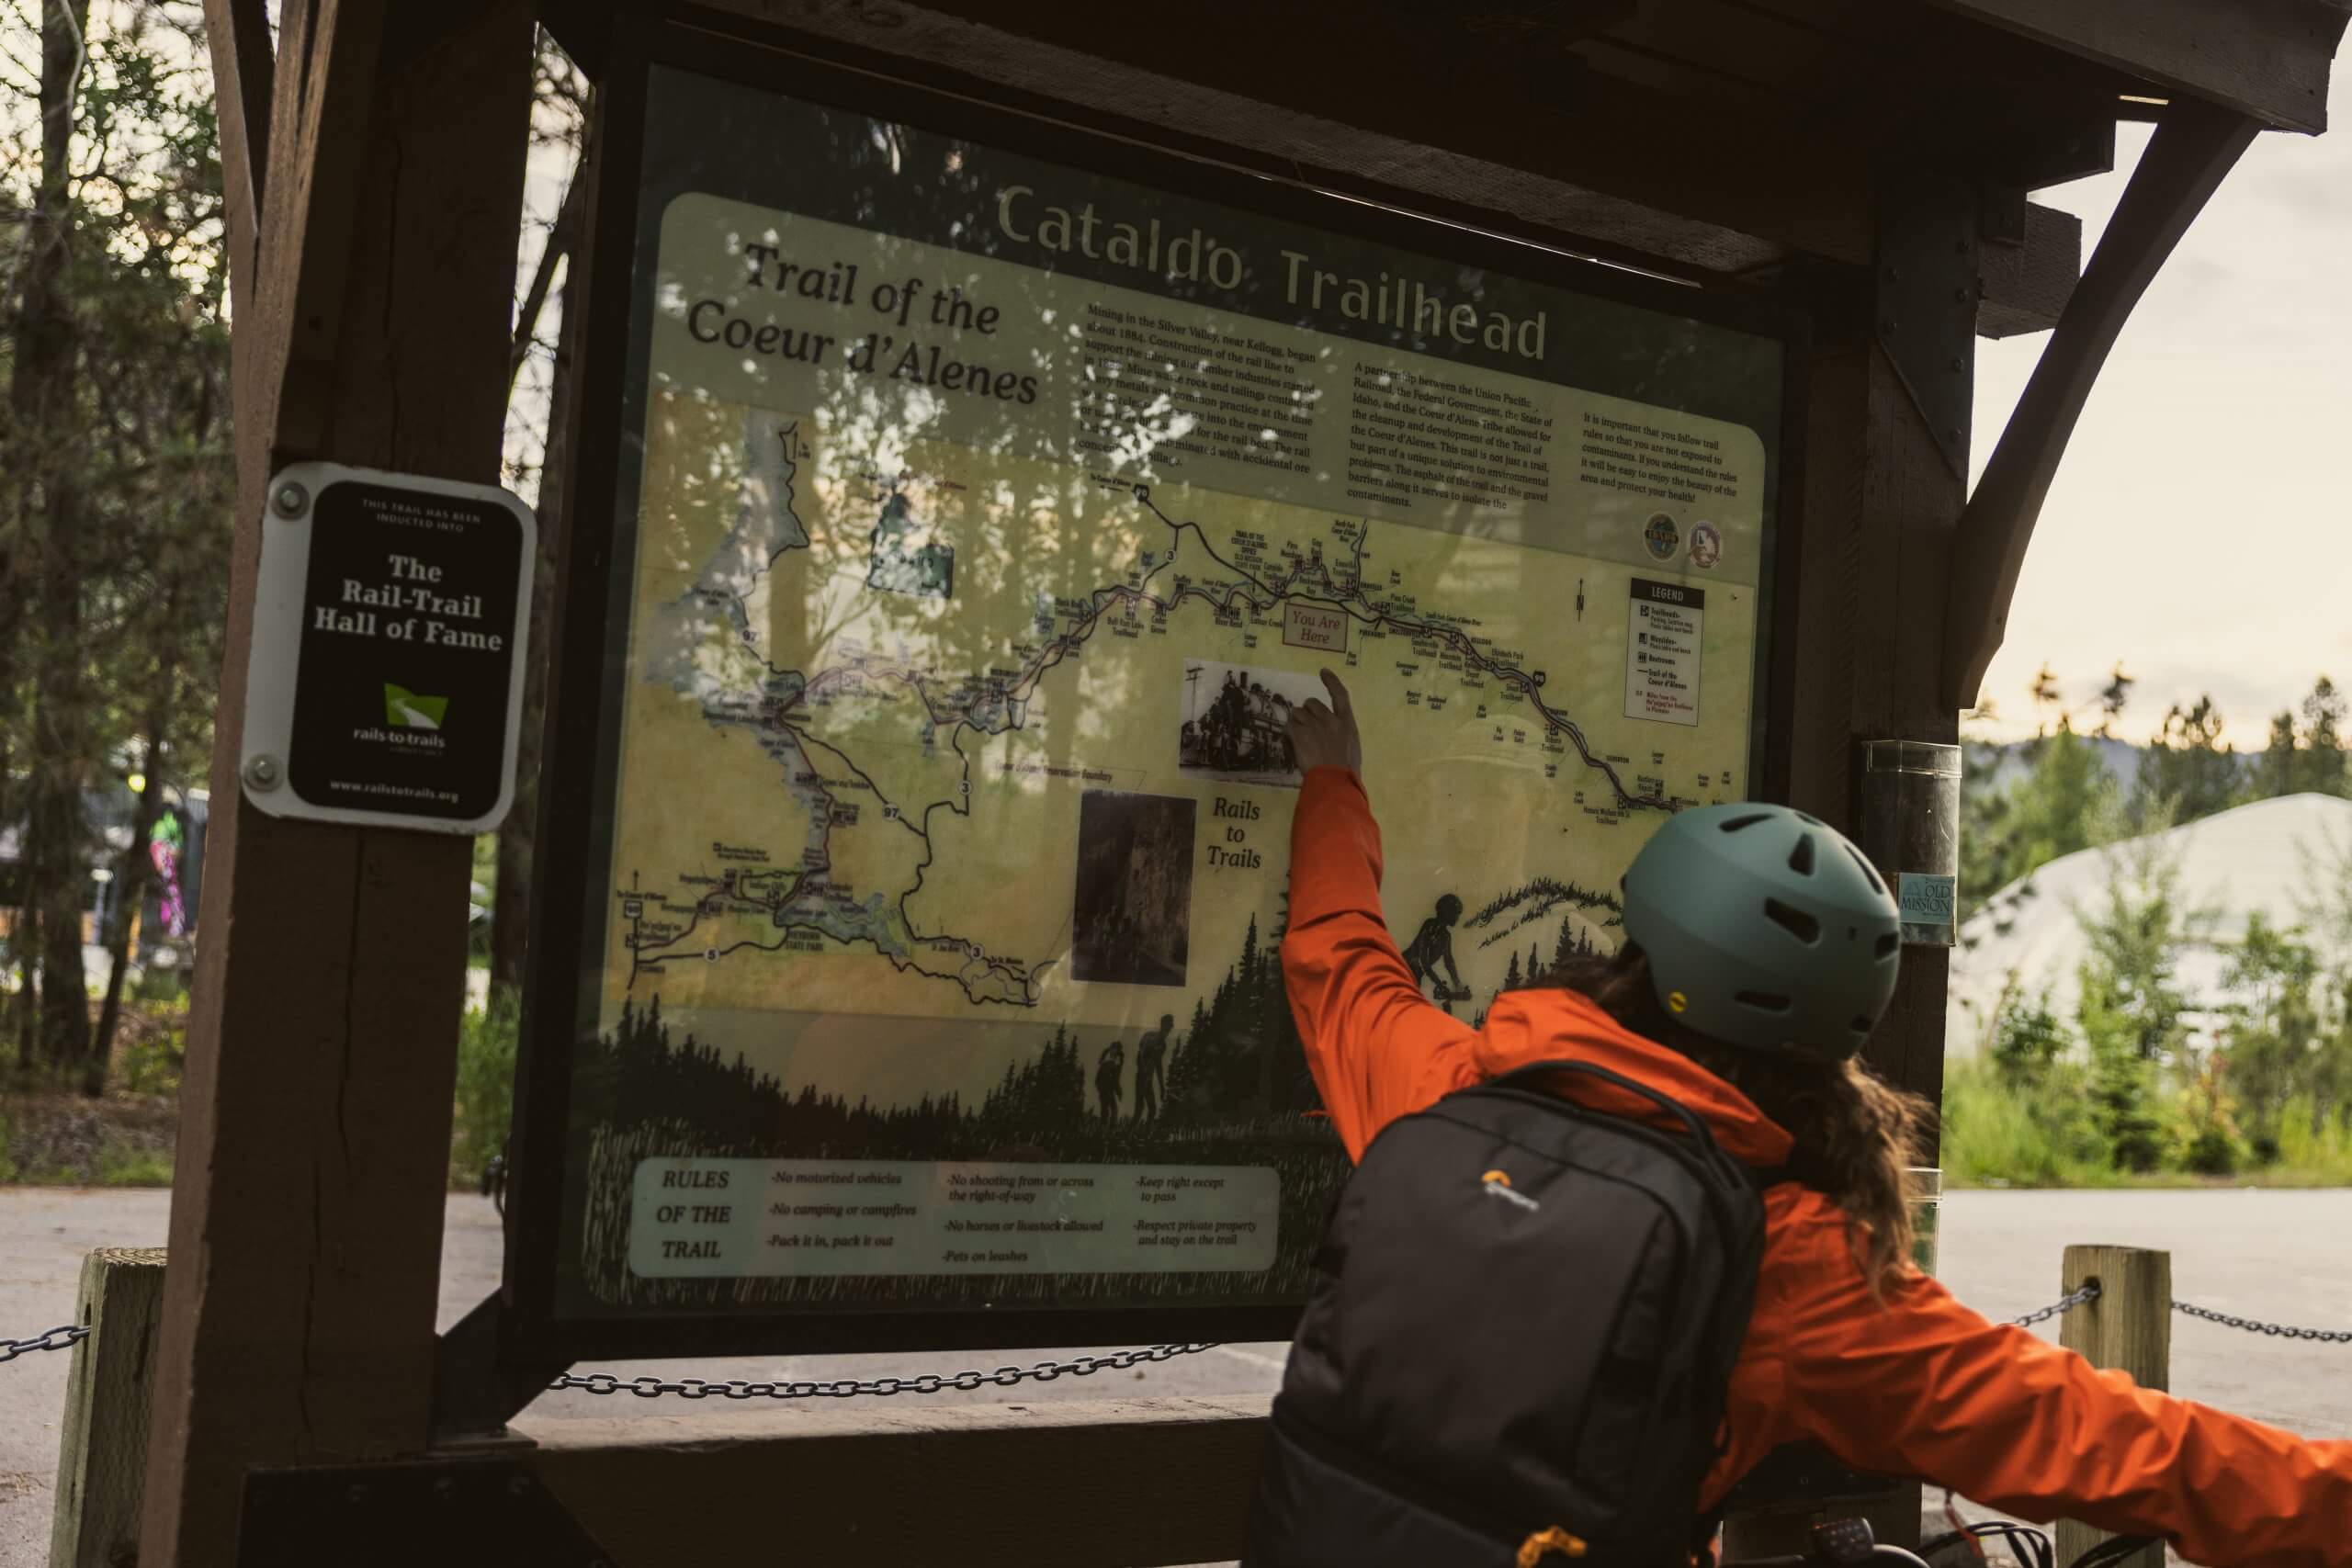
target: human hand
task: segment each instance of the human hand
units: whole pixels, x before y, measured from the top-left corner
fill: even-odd
[[[1302,774],[1318,766],[1337,766],[1361,773],[1363,759],[1361,740],[1349,694],[1338,676],[1327,668],[1320,674],[1332,701],[1328,707],[1321,700],[1310,699],[1294,709],[1286,728]]]

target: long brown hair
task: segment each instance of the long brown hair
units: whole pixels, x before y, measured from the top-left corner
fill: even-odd
[[[1625,1028],[1681,1054],[1740,1090],[1794,1141],[1787,1172],[1792,1179],[1828,1196],[1846,1212],[1854,1257],[1876,1295],[1901,1280],[1910,1257],[1913,1236],[1906,1173],[1917,1157],[1935,1114],[1928,1100],[1884,1082],[1858,1060],[1829,1066],[1742,1050],[1695,1033],[1673,1019],[1657,1000],[1646,956],[1629,942],[1613,957],[1582,957],[1559,966],[1540,982],[1582,992]]]

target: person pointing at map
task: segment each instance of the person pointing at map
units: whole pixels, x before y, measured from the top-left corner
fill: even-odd
[[[1695,1445],[1689,1500],[1703,1514],[1774,1448],[1811,1440],[1854,1470],[1926,1480],[2029,1521],[2072,1517],[2115,1534],[2163,1538],[2185,1559],[2241,1568],[2352,1568],[2352,1442],[2315,1440],[2152,1391],[2017,1326],[1990,1323],[1912,1264],[1906,1172],[1932,1108],[1874,1076],[1860,1055],[1892,998],[1900,962],[1899,911],[1883,879],[1842,833],[1792,807],[1747,800],[1666,815],[1623,875],[1623,944],[1614,955],[1575,958],[1533,987],[1501,995],[1477,1030],[1432,1005],[1383,919],[1381,836],[1363,784],[1363,747],[1346,686],[1327,669],[1328,696],[1295,709],[1289,730],[1305,776],[1292,827],[1290,923],[1279,950],[1287,996],[1326,1113],[1354,1160],[1388,1127],[1460,1091],[1532,1066],[1566,1067],[1540,1081],[1589,1118],[1627,1118],[1669,1133],[1668,1142],[1746,1167],[1761,1203],[1760,1253],[1744,1335],[1705,1360],[1711,1443]],[[1460,1542],[1451,1562],[1509,1561],[1486,1546],[1513,1508],[1505,1480],[1473,1510],[1440,1479],[1396,1467],[1425,1432],[1444,1431],[1462,1443],[1540,1443],[1620,1394],[1607,1376],[1561,1378],[1562,1397],[1588,1402],[1518,1438],[1485,1437],[1484,1411],[1445,1405],[1471,1379],[1432,1382],[1416,1300],[1435,1300],[1351,1249],[1329,1264],[1336,1300],[1350,1269],[1372,1269],[1359,1320],[1329,1320],[1293,1350],[1252,1517],[1249,1568],[1404,1562],[1403,1542]],[[1464,1149],[1461,1207],[1436,1207],[1430,1185],[1373,1185],[1392,1217],[1363,1197],[1354,1231],[1476,1212],[1486,1256],[1525,1269],[1520,1291],[1608,1290],[1588,1258],[1512,1258],[1501,1238],[1548,1194],[1513,1186],[1525,1145],[1475,1141]],[[1576,1520],[1517,1518],[1523,1565],[1586,1555]],[[1482,1455],[1481,1475],[1535,1466],[1607,1469],[1611,1456],[1546,1450]],[[1580,1188],[1592,1236],[1621,1224],[1617,1184]],[[1598,1351],[1564,1348],[1562,1365],[1615,1367]],[[1447,1355],[1516,1354],[1473,1340]],[[1637,1199],[1623,1223],[1660,1224]]]

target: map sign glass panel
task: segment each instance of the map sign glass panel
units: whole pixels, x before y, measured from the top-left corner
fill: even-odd
[[[1331,669],[1351,687],[1385,849],[1385,919],[1430,1001],[1472,1026],[1501,992],[1619,941],[1618,877],[1669,811],[1747,792],[1779,452],[1782,346],[1763,336],[769,93],[657,69],[650,90],[607,664],[568,1146],[562,1297],[567,1312],[1277,1303],[1303,1299],[1322,1214],[1345,1173],[1282,990],[1288,825],[1301,783],[1285,721]]]

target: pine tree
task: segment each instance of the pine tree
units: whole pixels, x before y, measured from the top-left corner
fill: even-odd
[[[1510,955],[1501,990],[1506,993],[1521,989],[1521,978],[1518,955],[1514,950]]]
[[[2312,994],[2320,975],[2316,953],[2293,933],[2280,931],[2258,910],[2249,916],[2245,933],[2234,950],[2223,983],[2235,997],[2222,1037],[2222,1064],[2227,1084],[2245,1109],[2256,1155],[2267,1162],[2278,1156],[2281,1120],[2290,1101],[2300,1096],[2321,1097],[2322,1024]]]
[[[2344,726],[2346,716],[2346,700],[2328,676],[2321,674],[2301,705],[2303,729],[2297,786],[2300,791],[2340,796],[2346,795],[2352,777],[2348,776]]]
[[[2272,717],[2266,749],[2254,760],[2245,792],[2250,799],[2276,798],[2298,792],[2302,771],[2298,757],[2298,741],[2294,713],[2284,710]]]
[[[2062,717],[2054,732],[2027,744],[2031,771],[2004,795],[1980,795],[1972,798],[1962,836],[1962,896],[1972,905],[2032,873],[2050,861],[2105,840],[2122,822],[2117,785],[2102,764],[2095,746],[2073,731],[2070,721]]]
[[[2160,821],[2189,822],[2210,816],[2234,804],[2243,786],[2241,759],[2220,739],[2226,722],[2209,694],[2186,710],[2174,705],[2143,758],[2134,785],[2129,816],[2135,829],[2145,832]]]
[[[1564,968],[1570,961],[1578,955],[1577,936],[1572,917],[1564,915],[1555,946],[1553,966],[1555,971]]]

